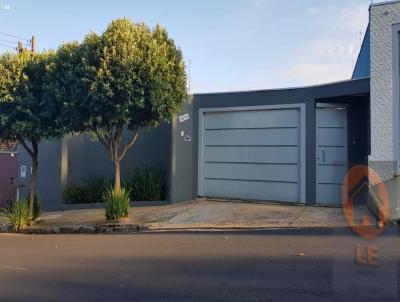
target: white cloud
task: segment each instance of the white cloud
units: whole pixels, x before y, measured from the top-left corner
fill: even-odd
[[[358,5],[341,8],[338,13],[338,7],[330,7],[318,12],[315,22],[321,29],[320,34],[312,39],[303,43],[297,53],[299,54],[294,62],[294,66],[287,69],[283,72],[293,81],[299,82],[304,85],[308,85],[348,79],[351,77],[354,66],[362,41],[362,35],[368,23],[368,7]],[[316,11],[310,9],[306,12],[316,14]]]
[[[305,43],[305,48],[308,48],[311,53],[313,57],[328,58],[334,57],[338,59],[347,59],[353,55],[355,51],[356,47],[355,43],[352,39],[328,38],[318,38]]]
[[[368,22],[368,11],[364,5],[359,5],[357,6],[349,7],[341,9],[337,18],[332,18],[336,21],[333,24],[335,27],[342,30],[359,31],[361,27],[365,26]]]
[[[316,84],[338,81],[347,79],[351,76],[352,68],[349,64],[343,63],[299,63],[287,71],[287,75],[293,80],[298,81],[305,85]]]

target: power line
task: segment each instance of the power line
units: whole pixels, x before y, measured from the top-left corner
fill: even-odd
[[[18,44],[18,41],[14,41],[3,39],[0,38],[0,42],[7,43]]]
[[[17,47],[19,43],[19,41],[13,41],[2,39],[0,37],[0,43],[5,44],[12,44],[9,46],[16,47]],[[32,44],[26,43],[22,43],[21,41],[21,44],[27,47],[30,47],[31,45]]]
[[[6,36],[22,40],[26,40],[24,41],[30,42],[30,40],[25,38],[20,37],[15,35],[9,34],[2,32],[0,32],[0,34]]]
[[[0,43],[0,46],[7,47],[7,48],[16,49],[16,47],[11,46],[4,44]]]

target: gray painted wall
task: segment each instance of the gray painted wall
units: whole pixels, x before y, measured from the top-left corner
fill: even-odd
[[[112,177],[114,169],[109,154],[105,148],[93,138],[87,135],[75,135],[67,138],[68,154],[68,170],[67,183],[79,183],[91,176]],[[126,176],[134,167],[138,166],[149,165],[158,168],[162,168],[167,172],[169,168],[170,146],[170,126],[165,124],[156,129],[150,130],[142,130],[135,144],[127,153],[121,163],[121,168],[122,176]],[[129,134],[125,134],[125,141],[129,140]]]
[[[193,129],[193,106],[192,99],[190,96],[188,100],[184,105],[181,112],[174,120],[172,124],[171,147],[171,165],[169,181],[170,194],[169,199],[172,202],[178,202],[192,199],[195,197],[193,193],[193,145],[194,138]],[[185,114],[189,114],[189,120],[181,122],[179,120],[179,115],[181,116]]]
[[[79,183],[89,177],[94,176],[113,177],[113,166],[109,156],[105,148],[99,143],[85,135],[70,135],[65,137],[62,141],[54,140],[47,142],[42,142],[39,147],[38,194],[44,210],[57,210],[63,207],[63,190],[66,185],[70,183]],[[131,170],[137,166],[149,165],[158,168],[165,169],[166,175],[170,175],[171,125],[164,124],[155,129],[141,131],[136,143],[128,152],[122,162],[121,168],[123,176],[128,174]],[[29,156],[21,147],[20,158],[20,165],[26,165],[29,177],[30,173],[31,161]],[[21,192],[21,197],[27,196],[29,191],[29,185],[30,177],[24,179],[20,179],[20,183],[28,185]]]
[[[37,193],[44,209],[53,210],[57,209],[62,200],[61,169],[61,142],[57,140],[43,141],[39,146],[39,156],[38,160],[39,164],[38,170],[37,189]],[[21,146],[19,160],[19,166],[26,165],[27,169],[27,178],[19,178],[19,184],[24,186],[20,191],[20,197],[23,198],[28,196],[30,189],[29,189],[31,173],[31,158]]]

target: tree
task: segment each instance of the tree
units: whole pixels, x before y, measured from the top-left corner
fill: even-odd
[[[42,139],[61,136],[65,129],[60,122],[62,107],[57,104],[48,98],[48,71],[54,60],[54,52],[47,52],[36,54],[26,51],[19,54],[6,53],[0,56],[0,136],[2,139],[17,140],[23,147],[30,156],[32,160],[32,174],[29,201],[31,215],[33,212],[33,207],[36,190],[37,171],[38,167],[39,144]]]
[[[55,98],[62,102],[67,103],[68,111],[72,122],[71,127],[76,131],[93,133],[101,144],[107,149],[114,165],[115,177],[114,189],[119,192],[121,188],[121,180],[120,163],[129,149],[133,146],[142,128],[157,127],[162,122],[169,122],[180,109],[186,95],[186,77],[182,53],[175,45],[174,41],[168,37],[166,30],[157,25],[153,30],[143,24],[132,23],[129,19],[118,19],[111,22],[105,32],[100,35],[89,33],[81,44],[73,43],[63,45],[58,49],[57,61],[53,70],[54,77],[52,89]],[[124,143],[123,138],[124,131],[129,132],[129,140]]]

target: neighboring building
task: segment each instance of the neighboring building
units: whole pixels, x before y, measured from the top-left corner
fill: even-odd
[[[124,160],[124,174],[137,165],[149,164],[166,169],[168,177],[168,200],[175,202],[201,197],[213,197],[251,199],[293,203],[338,205],[341,201],[341,184],[347,170],[358,163],[374,167],[384,180],[391,180],[400,171],[399,96],[399,57],[400,1],[370,5],[370,21],[352,79],[341,82],[299,88],[203,94],[196,94],[185,103],[181,116],[176,118],[171,125],[163,125],[156,129],[145,131]],[[104,148],[86,137],[79,135],[65,138],[61,142],[41,143],[39,171],[39,194],[46,208],[61,208],[63,187],[68,183],[77,182],[94,174],[112,176],[112,165]],[[21,155],[22,163],[27,158]]]
[[[17,193],[18,185],[17,181],[18,169],[18,145],[14,142],[0,142],[0,208],[4,208],[17,198]]]

